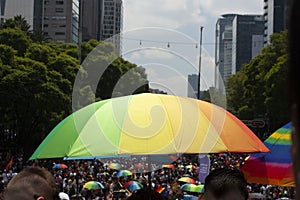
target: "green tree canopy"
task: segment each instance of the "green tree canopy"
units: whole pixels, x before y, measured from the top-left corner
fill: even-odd
[[[5,28],[7,29],[4,29],[0,30],[0,44],[4,44],[10,46],[14,49],[17,50],[17,54],[20,56],[23,56],[32,41],[31,40],[24,32],[19,29]]]
[[[22,15],[17,15],[13,18],[7,19],[3,22],[0,23],[0,28],[3,29],[9,28],[14,29],[19,29],[24,32],[28,34],[29,34],[30,26],[26,20]]]
[[[273,130],[279,127],[289,121],[288,113],[287,90],[287,45],[287,31],[280,33],[276,33],[271,36],[269,45],[263,49],[261,54],[252,59],[249,64],[245,64],[239,72],[229,78],[227,85],[228,90],[227,94],[228,98],[228,109],[242,119],[252,119],[261,116],[270,120],[271,127]]]
[[[31,39],[26,26],[16,26],[17,19],[6,21],[5,28],[1,23],[0,36],[0,93],[2,98],[0,100],[0,128],[1,126],[0,135],[5,130],[12,134],[17,146],[23,149],[26,154],[25,157],[29,156],[46,135],[63,119],[72,112],[72,98],[75,79],[78,78],[82,82],[77,89],[79,100],[75,103],[76,108],[80,108],[96,100],[110,98],[117,84],[125,74],[129,79],[118,85],[117,95],[126,95],[133,87],[134,93],[147,92],[148,90],[147,77],[145,69],[116,56],[113,50],[113,45],[109,43],[92,40],[82,44],[82,58],[88,57],[81,69],[78,60],[78,48],[76,44],[58,44],[51,42],[46,42],[39,40]],[[103,70],[102,75],[98,77],[95,72]],[[95,84],[88,81],[94,79],[99,81]],[[91,67],[92,71],[86,71],[86,66]],[[91,54],[91,52],[96,52],[96,54]]]

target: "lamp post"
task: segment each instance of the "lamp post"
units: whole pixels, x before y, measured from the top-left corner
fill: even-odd
[[[202,52],[202,38],[203,26],[200,26],[200,38],[199,53],[199,64],[198,79],[198,94],[197,96],[200,101],[200,88],[201,72],[201,64],[202,54],[201,56]]]

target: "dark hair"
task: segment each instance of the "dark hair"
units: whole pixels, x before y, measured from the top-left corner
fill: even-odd
[[[300,17],[299,7],[300,9],[300,2],[297,0],[293,0],[291,6],[290,10],[291,9],[289,24],[289,76],[288,81],[289,79],[290,96],[291,104],[297,104],[298,106],[298,113],[300,110],[299,111],[300,99],[300,93],[299,89],[300,81],[299,77],[300,73],[300,58],[299,60],[300,53],[300,40],[299,35],[300,25],[299,21]]]
[[[299,168],[299,149],[300,147],[299,142],[300,122],[299,117],[300,119],[300,93],[299,89],[300,81],[299,77],[300,75],[300,62],[299,58],[300,52],[300,43],[299,32],[300,26],[299,22],[300,16],[299,10],[300,8],[300,4],[299,0],[290,0],[289,31],[289,74],[288,78],[289,82],[289,89],[290,105],[292,124],[293,125],[292,132],[292,146],[291,150],[294,169],[294,175],[295,179],[297,199],[300,192],[299,182],[298,178]]]
[[[247,183],[243,174],[241,171],[229,169],[218,169],[214,170],[206,177],[204,186],[204,190],[205,194],[208,191],[212,193],[215,197],[215,198],[219,198],[221,197],[230,191],[234,189],[238,189],[244,197],[245,199],[246,200],[248,199],[248,196]]]
[[[17,175],[9,182],[5,191],[5,199],[9,200],[12,199],[17,199],[16,196],[23,196],[26,200],[25,196],[29,196],[29,199],[34,199],[34,196],[42,196],[48,200],[58,200],[59,198],[58,193],[58,189],[56,185],[55,180],[51,173],[45,169],[37,167],[28,167],[23,170]]]

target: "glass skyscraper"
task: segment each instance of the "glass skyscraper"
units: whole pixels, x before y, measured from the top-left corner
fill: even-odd
[[[230,76],[240,70],[241,66],[247,63],[255,56],[260,53],[263,46],[263,42],[264,22],[262,15],[249,15],[227,14],[218,19],[216,26],[216,33],[215,56],[215,64],[216,68],[215,81],[215,87],[220,89]]]

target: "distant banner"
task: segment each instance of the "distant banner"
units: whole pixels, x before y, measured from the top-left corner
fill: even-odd
[[[201,183],[204,183],[205,181],[206,176],[209,174],[210,170],[210,159],[208,155],[204,154],[200,154],[199,157],[199,159],[198,178]]]

